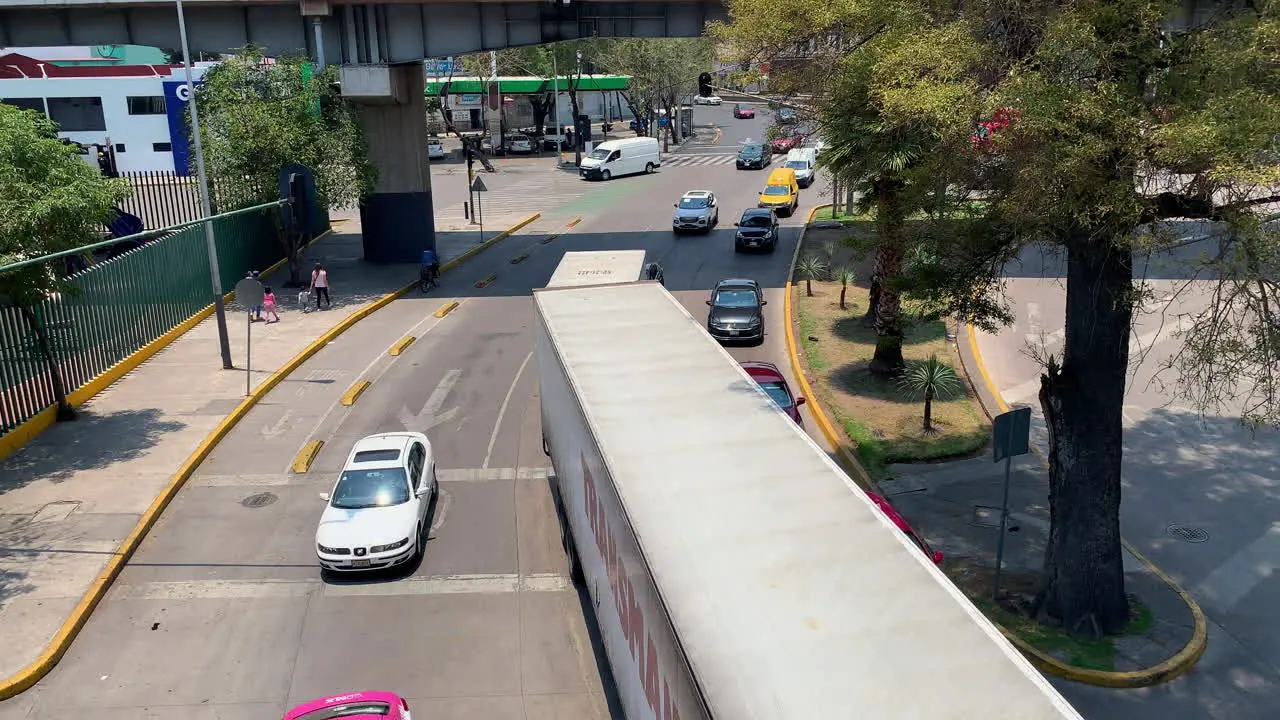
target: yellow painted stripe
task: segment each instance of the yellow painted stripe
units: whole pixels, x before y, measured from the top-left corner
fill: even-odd
[[[575,217],[566,224],[567,227],[571,228],[582,222],[583,218],[581,217]]]
[[[362,380],[355,383],[344,393],[340,399],[340,404],[344,406],[352,406],[362,394],[371,384],[369,381]]]
[[[291,471],[295,473],[307,473],[324,444],[323,440],[313,440],[306,443],[298,452],[291,466]]]
[[[405,337],[396,342],[389,350],[388,352],[390,356],[398,356],[410,345],[416,340],[416,336],[405,336]]]
[[[491,274],[474,284],[476,288],[483,288],[490,284],[497,279],[497,274]]]
[[[459,301],[451,301],[440,308],[433,315],[438,318],[443,318],[457,308],[459,305]]]
[[[513,234],[522,228],[541,217],[541,212],[535,212],[504,231],[487,240],[480,245],[445,263],[441,267],[441,272],[447,271],[459,265],[479,253]]]

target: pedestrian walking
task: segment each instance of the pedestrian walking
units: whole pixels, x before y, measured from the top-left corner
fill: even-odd
[[[252,316],[253,321],[263,321],[263,305],[258,305],[250,308],[250,312]],[[246,274],[246,278],[250,279],[259,280],[259,272],[256,270],[252,270]]]
[[[327,310],[331,305],[329,294],[329,284],[327,271],[321,263],[316,263],[313,270],[311,280],[311,289],[315,297],[316,307],[319,310],[322,296]]]
[[[279,322],[279,317],[276,308],[276,298],[270,286],[265,286],[264,289],[263,309],[267,317],[267,323]]]

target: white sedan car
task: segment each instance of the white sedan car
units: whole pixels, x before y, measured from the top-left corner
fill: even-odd
[[[718,96],[712,95],[707,97],[697,96],[694,97],[694,103],[707,105],[718,106],[722,105],[722,99]]]
[[[429,159],[441,159],[445,157],[443,145],[441,141],[437,138],[432,138],[428,140],[427,146]]]
[[[394,432],[368,436],[355,444],[331,493],[320,494],[327,504],[316,531],[316,550],[321,568],[333,571],[358,571],[391,567],[415,559],[422,552],[429,506],[439,490],[432,446],[424,434],[411,432]]]

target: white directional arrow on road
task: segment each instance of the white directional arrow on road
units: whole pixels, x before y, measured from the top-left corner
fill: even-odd
[[[456,406],[442,412],[447,397],[459,380],[462,373],[461,369],[453,369],[446,374],[431,394],[426,404],[420,412],[415,413],[402,405],[398,413],[398,419],[407,430],[418,432],[425,432],[443,423],[448,422],[457,416],[459,410]]]

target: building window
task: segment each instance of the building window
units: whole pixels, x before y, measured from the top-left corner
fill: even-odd
[[[52,97],[47,99],[50,118],[59,125],[60,132],[80,132],[95,131],[102,132],[106,130],[101,97]]]
[[[44,116],[45,110],[44,103],[42,98],[1,98],[0,102],[12,106],[22,109],[35,111]]]
[[[153,143],[153,151],[163,153],[172,151],[171,143],[165,142],[159,142],[157,143]]]
[[[165,98],[162,96],[127,96],[128,114],[133,115],[162,115],[166,114]]]
[[[118,153],[122,153],[126,151],[126,146],[122,143],[116,143],[115,146],[115,151]]]

